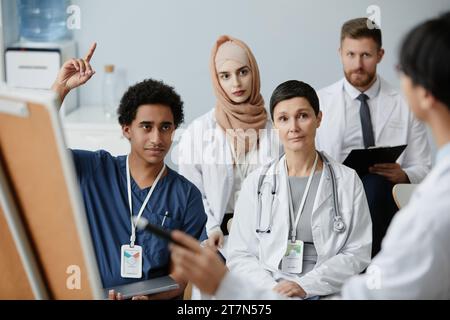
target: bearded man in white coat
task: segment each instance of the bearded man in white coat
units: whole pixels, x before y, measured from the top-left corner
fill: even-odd
[[[380,250],[381,242],[393,216],[398,209],[393,199],[392,186],[399,183],[420,183],[430,170],[431,164],[430,150],[424,125],[418,121],[411,112],[401,94],[377,74],[377,66],[382,60],[384,53],[381,31],[372,21],[366,18],[358,18],[345,22],[341,31],[341,45],[339,51],[344,71],[344,78],[318,92],[323,115],[322,125],[317,132],[316,143],[318,150],[323,150],[337,161],[343,162],[353,149],[362,149],[377,146],[389,146],[408,145],[396,163],[377,164],[369,168],[369,172],[361,176],[369,205],[373,225],[372,257]]]

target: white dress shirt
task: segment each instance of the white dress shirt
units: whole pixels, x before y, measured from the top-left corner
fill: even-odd
[[[357,98],[362,93],[348,82],[346,78],[344,81],[345,116],[345,131],[342,148],[342,159],[345,159],[353,149],[363,149],[364,147],[361,123],[360,118],[360,108],[361,102]],[[378,105],[378,95],[380,91],[380,81],[378,77],[374,83],[369,89],[364,92],[369,98],[367,101],[369,107],[373,129],[375,133],[377,120],[376,118]]]

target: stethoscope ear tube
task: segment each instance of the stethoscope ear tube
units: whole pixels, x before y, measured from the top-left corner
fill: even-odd
[[[272,213],[267,227],[264,229],[261,228],[261,220],[262,210],[261,206],[262,198],[262,190],[261,192],[263,182],[270,168],[270,163],[263,167],[263,168],[259,178],[257,190],[257,208],[258,224],[258,228],[256,228],[256,233],[270,233],[271,231],[272,217]],[[273,173],[272,178],[272,186],[271,190],[272,198],[272,203],[270,204],[272,207],[273,199],[276,194],[276,189],[277,183],[275,175],[275,173]]]
[[[321,156],[324,162],[327,166],[329,169],[331,177],[332,184],[333,200],[334,204],[333,207],[334,215],[333,230],[336,232],[341,233],[345,231],[346,227],[346,226],[344,222],[340,213],[337,190],[336,179],[334,172],[334,170],[331,165],[327,158],[323,154],[319,153]]]

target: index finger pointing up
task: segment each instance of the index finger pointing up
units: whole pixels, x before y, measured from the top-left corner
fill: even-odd
[[[89,62],[91,59],[95,51],[97,44],[95,41],[91,46],[88,53],[85,58],[85,60]]]

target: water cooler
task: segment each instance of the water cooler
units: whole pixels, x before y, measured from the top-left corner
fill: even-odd
[[[71,41],[65,41],[61,42],[49,43],[41,42],[21,42],[8,46],[5,51],[5,70],[6,82],[9,86],[21,88],[40,89],[50,89],[60,68],[65,61],[76,56],[76,49],[75,42]],[[78,96],[75,92],[71,92],[66,98],[61,109],[61,113],[65,115],[69,113],[78,106]]]
[[[3,45],[2,56],[4,71],[2,75],[7,85],[13,87],[35,89],[50,89],[62,64],[67,60],[77,56],[76,44],[72,39],[71,31],[65,26],[68,15],[66,11],[71,2],[67,0],[0,0],[0,11],[3,11],[0,18],[0,34],[5,39],[0,39],[0,50]],[[76,91],[69,94],[62,105],[61,114],[66,115],[78,106],[78,95]]]

